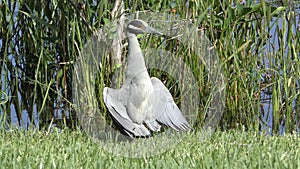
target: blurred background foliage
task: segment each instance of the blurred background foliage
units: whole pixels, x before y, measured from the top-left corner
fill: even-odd
[[[223,65],[226,81],[226,107],[221,121],[219,125],[221,129],[231,129],[235,128],[249,130],[271,132],[277,134],[283,131],[290,133],[299,130],[300,120],[299,99],[299,79],[300,75],[299,48],[299,1],[288,0],[267,2],[262,0],[258,2],[249,0],[245,1],[220,1],[174,0],[170,1],[156,0],[147,1],[143,0],[136,1],[126,0],[124,2],[126,12],[130,13],[147,10],[154,11],[168,11],[192,22],[203,30],[215,47]],[[46,1],[48,0],[32,1],[24,0],[14,1],[0,0],[0,45],[1,95],[0,110],[2,129],[15,125],[29,127],[31,123],[40,128],[47,127],[50,121],[58,124],[59,120],[63,119],[63,125],[75,128],[76,116],[72,109],[72,68],[80,51],[95,31],[101,28],[106,22],[114,19],[112,12],[116,1],[104,0],[99,1],[93,0],[74,0],[70,1],[62,0]],[[202,82],[199,87],[201,97],[205,97],[206,84]],[[194,71],[195,76],[201,78],[200,72]],[[203,105],[199,104],[200,110],[204,110]],[[196,65],[191,60],[190,66]]]

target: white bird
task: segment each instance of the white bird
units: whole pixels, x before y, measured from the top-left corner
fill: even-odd
[[[191,129],[189,124],[175,103],[172,96],[166,87],[158,78],[154,77],[150,78],[146,68],[144,58],[136,35],[148,33],[161,35],[163,34],[150,27],[145,21],[136,19],[130,22],[127,27],[128,49],[127,61],[126,78],[123,85],[120,89],[114,89],[106,87],[104,88],[103,93],[104,102],[113,120],[121,131],[131,137],[149,136],[153,132],[160,131],[161,124],[167,125],[176,131],[184,130],[187,131]]]

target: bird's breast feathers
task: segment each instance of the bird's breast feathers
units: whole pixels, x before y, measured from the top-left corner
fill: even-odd
[[[151,110],[152,106],[151,104],[154,90],[152,84],[151,86],[146,84],[142,85],[139,85],[132,83],[130,89],[128,101],[127,106],[127,110],[128,114],[134,122],[142,123],[145,119],[147,115],[147,113]]]

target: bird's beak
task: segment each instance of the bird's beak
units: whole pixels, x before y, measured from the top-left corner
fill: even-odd
[[[164,34],[160,32],[151,27],[147,26],[149,27],[147,27],[143,30],[145,30],[145,33],[155,34],[162,35]]]

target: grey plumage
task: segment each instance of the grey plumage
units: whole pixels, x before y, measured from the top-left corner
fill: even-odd
[[[137,19],[130,22],[127,27],[128,47],[127,63],[126,78],[121,89],[115,89],[104,87],[103,96],[105,104],[114,121],[116,122],[121,130],[131,137],[138,136],[146,136],[150,135],[152,131],[160,131],[161,126],[160,122],[172,128],[177,131],[184,130],[188,131],[192,128],[190,126],[175,103],[169,91],[160,80],[154,77],[150,78],[146,68],[144,58],[136,36],[138,34],[150,33],[163,35],[156,30],[148,26],[146,22]]]

